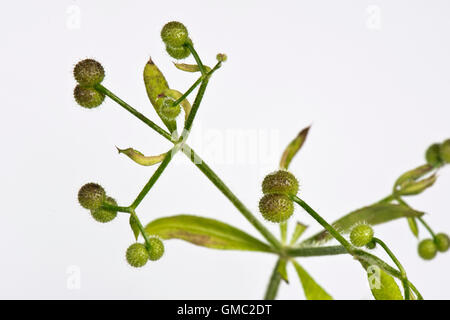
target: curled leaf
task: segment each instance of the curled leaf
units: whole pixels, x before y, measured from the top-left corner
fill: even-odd
[[[230,250],[242,250],[253,251],[272,252],[272,249],[266,244],[244,232],[232,226],[213,219],[189,215],[178,215],[176,216],[166,217],[154,220],[147,225],[145,229],[148,235],[156,235],[164,239],[179,239],[187,241],[197,245],[215,249]]]
[[[199,66],[196,64],[191,64],[179,63],[173,62],[173,63],[177,69],[187,72],[199,72],[200,70]],[[209,67],[204,65],[206,72],[208,72],[212,69]]]
[[[132,148],[122,149],[120,149],[116,147],[119,153],[123,153],[135,162],[141,165],[146,166],[150,166],[159,163],[163,161],[166,155],[166,153],[154,156],[146,156],[144,155],[140,152]]]
[[[165,91],[165,95],[176,100],[177,100],[182,97],[182,93],[176,90],[172,89],[168,89]],[[179,104],[183,107],[185,115],[185,119],[186,121],[192,108],[191,105],[187,99],[185,99]]]
[[[339,231],[343,233],[349,232],[354,225],[362,223],[366,223],[370,225],[376,225],[388,222],[399,218],[408,217],[419,217],[423,215],[423,212],[415,211],[414,209],[401,205],[386,203],[380,203],[359,209],[348,214],[333,223],[333,226]],[[302,244],[320,243],[322,244],[334,238],[325,230],[324,230],[302,242]]]
[[[308,300],[332,300],[333,298],[307,273],[305,269],[304,269],[293,259],[293,263],[298,275],[302,285],[305,295]]]
[[[304,128],[297,136],[294,140],[292,140],[283,153],[280,162],[280,168],[283,169],[288,169],[290,163],[292,159],[297,153],[300,150],[304,143],[308,134],[310,127],[311,126]]]
[[[412,195],[416,195],[421,193],[431,186],[433,186],[437,179],[437,177],[434,173],[433,175],[429,177],[410,184],[398,191],[397,192],[398,195],[407,196]]]

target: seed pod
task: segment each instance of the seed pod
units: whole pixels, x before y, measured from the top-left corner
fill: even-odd
[[[149,239],[150,244],[149,255],[149,259],[153,261],[159,260],[163,255],[165,250],[163,242],[158,238],[154,237],[153,237]]]
[[[418,246],[418,253],[421,258],[425,260],[429,260],[433,259],[436,255],[437,251],[437,247],[435,243],[434,243],[432,239],[425,239],[420,242]]]
[[[106,96],[93,88],[89,87],[82,87],[81,85],[77,85],[74,90],[74,97],[76,101],[80,106],[91,109],[97,107],[104,101],[105,97]]]
[[[105,190],[99,184],[95,183],[87,183],[81,187],[78,193],[78,200],[81,206],[87,209],[94,210],[98,208],[102,205],[105,200],[106,196]]]
[[[183,45],[188,39],[188,31],[186,27],[182,23],[175,21],[171,21],[163,26],[161,33],[161,37],[164,43],[173,47],[179,47]]]
[[[264,194],[276,193],[280,194],[291,195],[295,195],[298,193],[299,185],[297,180],[294,175],[289,172],[285,170],[279,170],[266,176],[263,181],[262,186],[262,190]]]
[[[139,243],[135,243],[130,246],[129,247],[126,252],[126,259],[128,263],[132,266],[137,268],[145,265],[149,259],[149,254],[144,244]]]
[[[442,233],[438,233],[435,238],[434,240],[438,251],[442,252],[446,252],[449,249],[450,245],[450,240],[447,234]]]
[[[176,121],[170,121],[162,117],[161,113],[161,109],[163,100],[159,98],[165,95],[166,90],[170,90],[168,84],[164,76],[158,68],[150,58],[145,67],[143,73],[144,81],[148,97],[153,106],[155,110],[171,133],[176,129]]]
[[[442,143],[440,149],[440,158],[446,163],[450,163],[450,139],[448,139]]]
[[[436,143],[434,144],[432,144],[427,150],[425,156],[427,163],[435,167],[442,165],[442,160],[440,157],[440,144]]]
[[[372,227],[366,224],[362,224],[353,228],[350,234],[350,240],[353,245],[357,247],[361,247],[367,245],[372,242],[374,233]]]
[[[91,210],[91,214],[93,218],[97,221],[102,223],[106,223],[112,221],[117,215],[117,211],[108,210],[103,208],[97,208],[99,209]],[[105,201],[107,203],[111,205],[117,206],[117,204],[116,200],[111,197],[107,197]]]
[[[280,194],[265,194],[261,199],[259,203],[259,209],[263,217],[267,220],[272,222],[279,223],[287,220],[293,214],[294,208],[293,202],[286,195]]]
[[[164,160],[166,153],[154,156],[146,156],[144,155],[140,152],[132,148],[122,149],[120,149],[116,147],[119,153],[123,153],[135,162],[141,165],[146,166],[150,166],[161,162]]]
[[[86,59],[77,63],[74,69],[73,73],[76,80],[81,86],[87,87],[91,87],[102,82],[104,78],[105,74],[104,69],[100,63],[95,60],[91,59]]]

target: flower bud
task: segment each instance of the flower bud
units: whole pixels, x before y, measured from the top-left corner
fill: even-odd
[[[450,163],[450,139],[448,139],[442,143],[440,149],[440,158],[446,163]]]
[[[101,93],[96,90],[96,89],[88,87],[82,87],[81,85],[77,85],[74,90],[74,97],[76,101],[80,106],[91,109],[92,108],[98,107],[104,100],[105,96]]]
[[[108,210],[103,208],[99,208],[97,209],[91,210],[91,214],[93,218],[97,221],[102,223],[106,223],[112,221],[117,215],[117,211]],[[117,204],[116,200],[111,197],[107,197],[105,201],[105,203],[112,205],[117,206]]]
[[[436,255],[437,251],[437,247],[435,243],[434,243],[432,239],[425,239],[420,242],[418,246],[418,253],[421,258],[425,260],[429,260],[433,259]]]
[[[261,199],[259,203],[259,209],[262,215],[266,220],[277,223],[284,222],[293,214],[294,208],[293,202],[286,195],[280,194],[265,194]]]
[[[188,39],[188,31],[186,27],[181,23],[176,21],[172,21],[164,25],[161,31],[161,37],[164,43],[172,47],[178,47],[183,46]]]
[[[132,266],[137,268],[145,265],[149,259],[149,254],[144,244],[139,243],[135,243],[130,246],[129,247],[126,252],[126,259],[128,263]]]
[[[153,237],[149,239],[150,245],[151,246],[149,250],[149,259],[153,261],[159,260],[163,255],[165,250],[163,242],[158,238],[154,237]]]
[[[81,187],[78,193],[78,200],[81,206],[87,209],[93,210],[98,209],[102,205],[105,200],[106,196],[105,190],[99,184],[93,183],[88,183]]]
[[[104,78],[105,74],[104,69],[100,63],[95,60],[91,59],[86,59],[77,63],[74,69],[73,73],[76,80],[81,86],[87,87],[91,87],[102,82]]]
[[[434,143],[436,144],[432,144],[427,150],[425,156],[427,163],[435,167],[438,166],[439,166],[442,164],[442,160],[440,156],[440,148],[441,148],[440,144]]]
[[[449,249],[450,245],[450,240],[447,234],[442,233],[438,233],[435,238],[435,243],[438,251],[442,252],[446,252]]]
[[[350,234],[350,240],[353,245],[357,247],[361,247],[369,244],[372,242],[374,233],[372,227],[366,224],[361,224],[353,228]]]
[[[294,175],[289,172],[285,170],[280,170],[267,175],[264,179],[262,185],[262,190],[264,194],[268,194],[275,193],[289,195],[297,195],[299,187],[298,182]]]

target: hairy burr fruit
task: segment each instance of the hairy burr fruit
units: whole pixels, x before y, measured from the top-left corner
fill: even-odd
[[[164,43],[169,46],[174,47],[180,47],[184,45],[188,39],[188,31],[186,27],[181,23],[177,21],[172,21],[166,24],[165,24],[161,31],[161,37]]]
[[[146,247],[143,244],[139,243],[135,243],[131,245],[127,248],[126,255],[126,259],[128,263],[132,266],[137,268],[145,265],[149,259],[149,254]]]
[[[370,226],[366,224],[362,224],[353,228],[350,234],[350,240],[353,245],[357,247],[360,247],[365,246],[371,243],[373,239],[374,232],[371,226]]]
[[[438,233],[435,238],[435,243],[437,250],[441,252],[445,252],[449,249],[450,245],[450,240],[447,234],[442,233]]]
[[[450,139],[446,139],[441,145],[440,150],[440,159],[446,163],[450,163]]]
[[[434,143],[436,144],[432,144],[427,150],[425,156],[427,163],[433,166],[438,166],[442,164],[442,160],[440,156],[440,148],[441,148],[440,144]]]
[[[74,69],[73,73],[76,80],[81,86],[87,87],[91,87],[102,82],[104,78],[105,74],[104,69],[100,63],[95,60],[91,59],[86,59],[77,63]]]
[[[284,222],[293,214],[294,208],[293,202],[286,195],[280,194],[265,194],[261,199],[259,203],[259,209],[262,215],[266,220],[277,223]]]
[[[297,180],[294,175],[289,172],[285,170],[280,170],[267,175],[264,179],[262,185],[262,190],[264,194],[268,194],[275,193],[289,195],[296,195],[299,189],[299,185]]]
[[[87,209],[93,210],[98,209],[102,205],[105,200],[106,196],[105,190],[99,184],[95,183],[87,183],[81,187],[78,193],[78,200],[81,206]]]
[[[425,260],[430,260],[434,258],[436,256],[437,252],[437,247],[435,243],[434,243],[432,239],[425,239],[420,242],[418,246],[418,252],[419,256]]]
[[[102,223],[106,223],[112,221],[117,215],[117,211],[108,210],[103,208],[99,208],[97,209],[91,210],[91,214],[93,218],[97,221]],[[117,206],[117,204],[116,200],[111,197],[107,197],[105,200],[105,203]]]
[[[161,116],[168,120],[173,120],[180,114],[181,110],[181,109],[180,105],[174,106],[173,105],[174,99],[170,98],[164,98],[161,108],[160,113],[161,111]]]
[[[80,106],[91,109],[97,107],[103,102],[105,98],[104,94],[101,93],[95,89],[90,87],[84,87],[80,85],[77,85],[74,90],[74,97],[76,101]]]
[[[164,245],[162,241],[159,238],[153,237],[149,239],[150,245],[151,246],[149,250],[149,259],[153,261],[159,260],[163,255],[164,253]]]

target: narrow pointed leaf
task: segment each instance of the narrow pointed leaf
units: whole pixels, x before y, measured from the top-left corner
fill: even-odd
[[[397,219],[407,217],[419,217],[423,215],[423,212],[416,211],[408,207],[401,205],[386,203],[380,203],[365,207],[352,212],[346,215],[332,224],[336,229],[342,233],[349,232],[353,226],[359,223],[366,223],[372,225],[382,224]],[[324,243],[334,238],[325,230],[324,230],[302,242],[301,244]]]
[[[376,266],[369,266],[367,269],[367,274],[370,288],[373,295],[376,300],[404,300],[400,289],[393,277],[386,272],[382,269]]]
[[[150,166],[161,162],[164,160],[166,153],[160,154],[161,155],[150,156],[146,156],[144,155],[140,152],[132,148],[122,149],[120,149],[116,147],[119,153],[120,154],[124,154],[134,161],[134,162],[143,166]]]
[[[297,241],[307,228],[307,226],[299,222],[297,222],[296,226],[292,235],[292,237],[290,243],[292,245],[296,243]]]
[[[137,223],[132,215],[130,215],[129,223],[134,235],[134,236],[137,241],[140,233],[140,231]]]
[[[292,261],[297,272],[305,294],[305,297],[309,300],[330,300],[334,299],[312,278],[296,261]]]
[[[253,251],[272,252],[272,249],[266,244],[246,233],[230,225],[213,219],[189,215],[178,215],[176,216],[166,217],[154,220],[146,226],[146,232],[150,235],[156,235],[164,239],[181,239],[197,245],[215,249],[232,250],[244,250]]]
[[[288,169],[290,163],[293,158],[301,148],[303,145],[305,141],[309,131],[310,127],[307,127],[302,130],[297,136],[294,140],[292,140],[283,153],[280,162],[280,168],[284,169]]]
[[[412,233],[413,233],[416,238],[418,237],[419,231],[416,219],[411,217],[408,217],[407,219],[409,227]]]
[[[280,232],[282,243],[285,243],[287,238],[287,229],[288,225],[286,220],[285,222],[280,223]]]
[[[435,174],[431,176],[413,183],[403,188],[399,191],[397,192],[398,194],[403,196],[416,195],[421,193],[430,187],[433,186],[437,179],[437,177]]]
[[[177,69],[187,72],[199,72],[200,70],[199,66],[197,64],[193,64],[177,63],[173,62],[173,63]],[[204,65],[206,72],[208,72],[212,69],[209,67]]]
[[[285,259],[281,259],[277,269],[277,271],[280,275],[283,280],[287,283],[289,283],[287,271],[287,262]]]
[[[406,172],[399,177],[396,181],[394,186],[394,190],[398,191],[396,190],[403,188],[413,182],[430,172],[434,169],[434,167],[428,164],[426,164],[418,167],[412,170]]]

